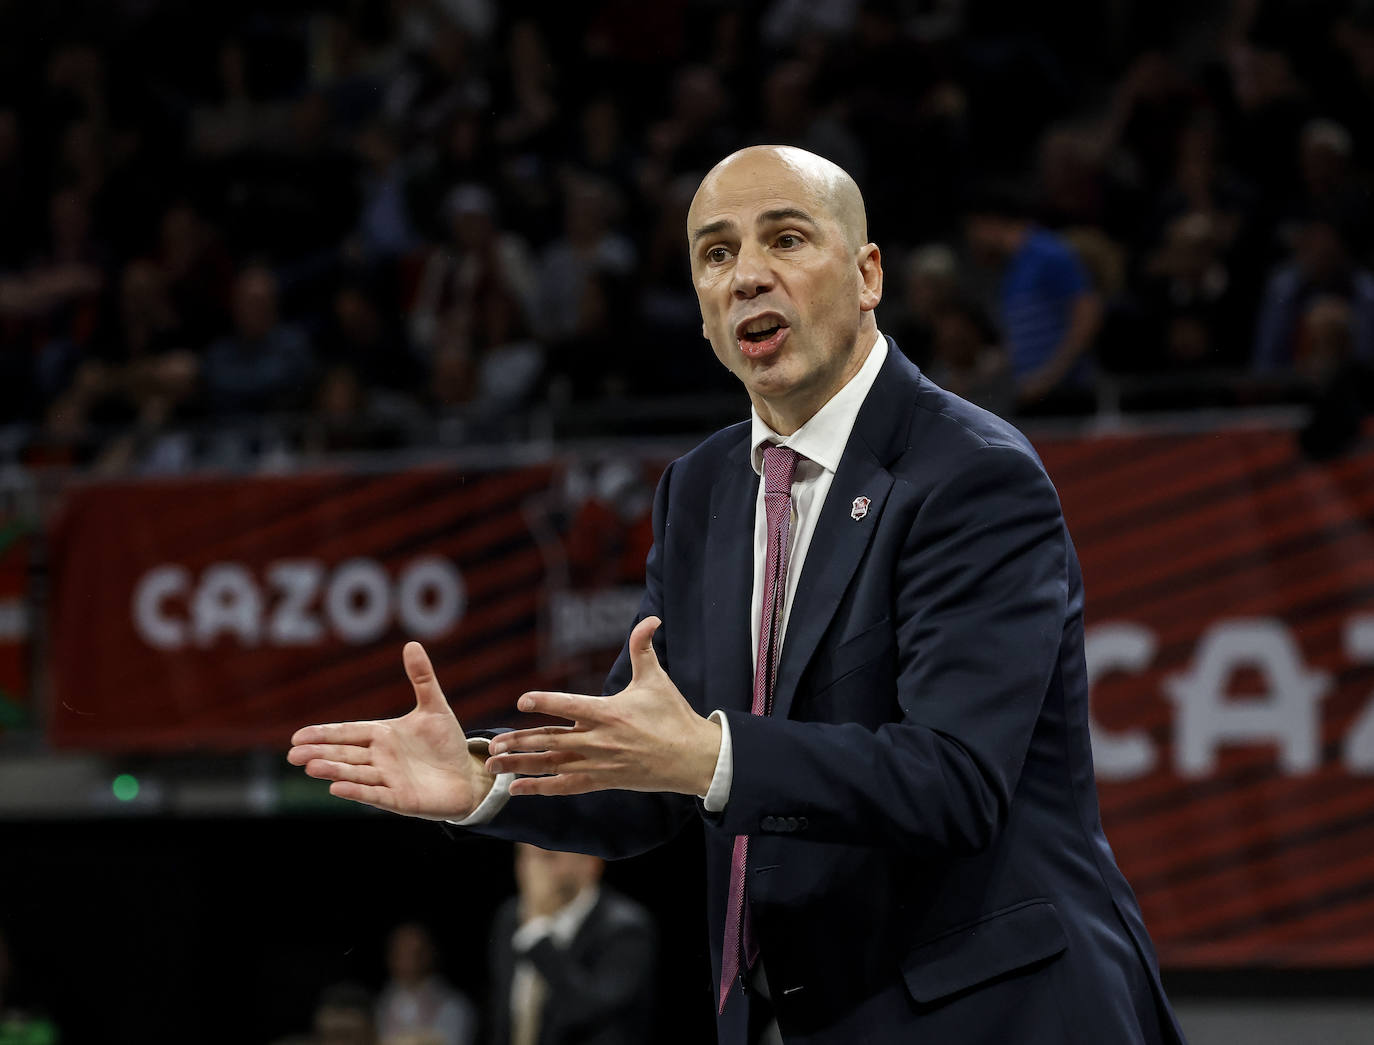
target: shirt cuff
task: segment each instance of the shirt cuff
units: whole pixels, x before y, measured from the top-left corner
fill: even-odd
[[[553,919],[548,916],[535,916],[516,929],[512,937],[512,946],[516,952],[522,954],[531,949],[542,940],[551,936],[553,932]]]
[[[510,785],[516,774],[508,772],[498,774],[489,792],[473,811],[464,819],[447,821],[456,826],[475,826],[487,823],[497,815],[510,799]],[[467,740],[469,754],[487,755],[489,748],[489,738],[481,737],[472,737]]]
[[[721,742],[715,769],[706,795],[699,795],[707,812],[718,813],[724,810],[729,800],[733,777],[733,750],[729,722],[720,709],[710,713],[709,719],[717,723],[721,729]]]

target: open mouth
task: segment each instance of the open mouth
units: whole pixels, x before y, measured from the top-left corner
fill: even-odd
[[[789,328],[777,315],[769,314],[741,324],[737,329],[738,343],[741,351],[750,358],[760,358],[776,352],[785,339]]]

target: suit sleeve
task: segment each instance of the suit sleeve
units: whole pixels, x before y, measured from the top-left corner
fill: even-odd
[[[508,840],[530,842],[547,849],[588,853],[608,860],[637,855],[670,840],[693,817],[694,799],[684,795],[613,790],[575,796],[515,796],[487,823],[457,829]],[[646,561],[646,586],[634,624],[651,615],[663,615],[661,556],[665,538],[672,464],[660,480],[653,506],[654,542]],[[603,686],[603,696],[624,690],[632,675],[627,639]],[[660,661],[668,671],[670,651],[661,642],[670,622],[654,638]]]
[[[1028,452],[990,445],[972,452],[922,503],[895,568],[892,616],[897,648],[897,699],[901,717],[873,731],[861,725],[766,719],[729,711],[736,772],[728,804],[722,814],[703,814],[708,823],[729,835],[759,832],[766,817],[804,818],[807,840],[969,853],[988,847],[1004,821],[1058,657],[1067,607],[1067,539],[1056,492],[1038,462]]]

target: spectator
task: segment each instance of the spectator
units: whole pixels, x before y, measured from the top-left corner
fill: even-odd
[[[471,1045],[476,1041],[477,1019],[472,1003],[438,974],[435,946],[428,929],[419,923],[406,923],[395,927],[390,936],[387,949],[388,982],[377,1001],[376,1022],[380,1045],[401,1045],[423,1041],[428,1045]]]
[[[1239,369],[1246,363],[1250,318],[1222,252],[1224,232],[1211,214],[1194,212],[1178,217],[1168,224],[1161,244],[1146,261],[1142,298],[1149,325],[1148,345],[1154,350],[1140,362],[1143,369],[1160,372],[1206,369]]]
[[[301,328],[281,322],[278,313],[278,290],[275,275],[263,265],[250,265],[241,270],[235,281],[233,295],[234,332],[215,341],[206,351],[202,371],[202,381],[209,409],[216,417],[231,418],[261,412],[279,411],[302,406],[309,399],[312,364],[311,349]]]
[[[353,241],[365,260],[389,259],[405,254],[419,243],[409,212],[407,198],[408,172],[394,129],[378,119],[362,129],[355,141],[355,148],[363,164],[361,206],[353,234]]]
[[[1354,262],[1340,229],[1332,221],[1321,219],[1308,222],[1298,230],[1290,259],[1278,266],[1269,277],[1258,319],[1251,365],[1256,372],[1274,374],[1303,366],[1304,344],[1299,337],[1302,318],[1314,298],[1331,295],[1348,303],[1352,314],[1353,355],[1364,362],[1374,362],[1374,274]]]
[[[230,290],[234,281],[234,268],[214,229],[194,206],[185,200],[172,202],[162,214],[157,233],[156,259],[164,274],[173,307],[185,331],[187,343],[198,351],[202,349],[228,324]]]
[[[613,229],[613,221],[620,202],[611,186],[587,176],[575,175],[569,178],[565,191],[563,235],[546,248],[540,262],[538,300],[539,328],[543,336],[550,341],[567,340],[585,332],[595,321],[584,307],[584,302],[598,275],[621,278],[627,277],[635,264],[636,252],[632,243]]]
[[[319,356],[324,364],[349,366],[367,387],[404,395],[420,386],[425,369],[410,345],[400,324],[392,319],[397,310],[388,304],[376,278],[364,273],[348,273],[340,281],[332,299],[330,313],[318,337]]]
[[[1345,127],[1329,119],[1315,119],[1303,128],[1298,148],[1302,190],[1290,207],[1290,216],[1300,219],[1320,214],[1330,216],[1339,226],[1348,242],[1357,253],[1369,247],[1371,238],[1370,186],[1358,177],[1352,163],[1354,145],[1352,136]]]
[[[982,310],[967,300],[955,299],[940,306],[933,318],[933,357],[928,369],[929,376],[936,383],[973,403],[1001,416],[1011,416],[1016,408],[1016,387],[1006,354],[999,345],[996,327]]]
[[[1303,375],[1312,388],[1312,414],[1299,434],[1300,444],[1308,455],[1317,459],[1328,459],[1341,453],[1357,440],[1365,417],[1374,412],[1374,364],[1356,357],[1354,349],[1355,324],[1352,309],[1346,300],[1336,297],[1318,297],[1307,310],[1302,320],[1302,338],[1306,350],[1301,354]]]
[[[650,1040],[655,934],[645,909],[599,884],[604,864],[595,856],[543,850],[529,844],[516,845],[515,869],[519,895],[502,906],[495,918],[492,931],[491,1045],[637,1045]]]
[[[901,317],[892,327],[893,339],[918,366],[925,366],[932,360],[936,320],[941,311],[955,300],[959,292],[959,266],[954,251],[944,243],[922,245],[911,252],[903,269],[902,296],[900,301]]]
[[[449,231],[449,244],[432,249],[424,263],[409,313],[410,336],[423,354],[436,354],[444,342],[470,341],[478,325],[479,306],[487,295],[499,294],[513,301],[522,323],[532,316],[535,281],[528,248],[520,237],[502,230],[497,221],[495,200],[489,190],[478,184],[464,184],[451,189],[443,208]]]
[[[1018,404],[1024,408],[1039,405],[1049,397],[1082,390],[1090,370],[1088,356],[1101,322],[1102,305],[1079,258],[1062,239],[1031,222],[1028,208],[1013,189],[991,188],[967,210],[967,234],[971,251],[982,262],[1000,269],[999,300],[1001,325],[1018,391]]]
[[[164,273],[156,263],[141,259],[127,264],[121,277],[119,299],[105,320],[88,357],[78,365],[73,380],[49,412],[49,432],[69,442],[85,436],[88,423],[114,432],[136,424],[143,433],[155,432],[192,401],[198,366],[170,297]]]

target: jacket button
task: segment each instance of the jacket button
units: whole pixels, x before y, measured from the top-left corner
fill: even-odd
[[[805,816],[797,818],[797,825],[800,830],[807,830],[809,827],[809,821]]]
[[[796,831],[799,825],[798,819],[795,817],[787,817],[786,828],[789,832]]]
[[[760,822],[760,828],[764,831],[772,831],[776,829],[777,825],[777,818],[770,816],[764,816]]]

